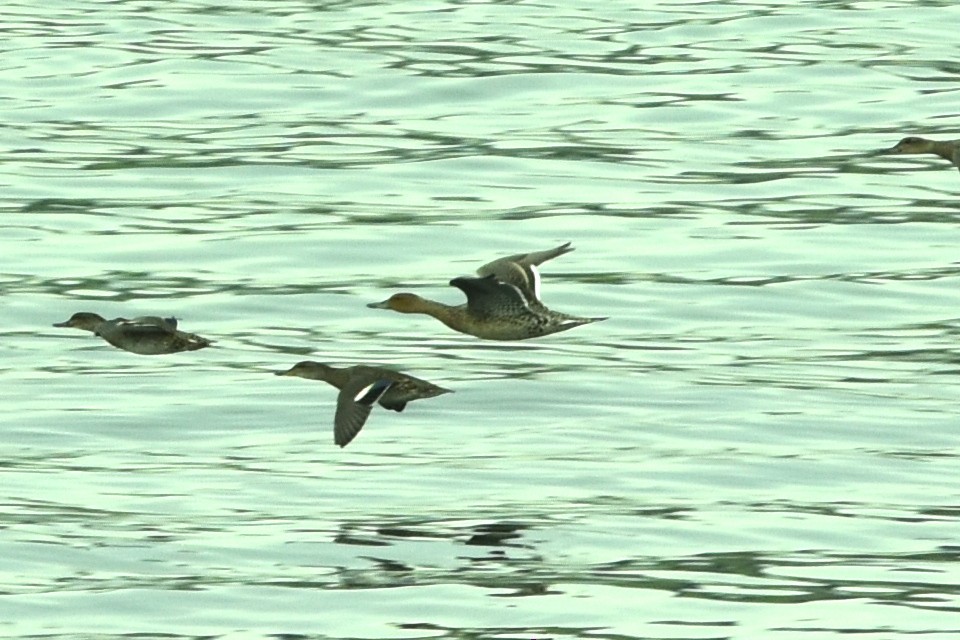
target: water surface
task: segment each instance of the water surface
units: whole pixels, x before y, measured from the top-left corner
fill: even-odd
[[[251,2],[235,4],[122,2],[8,6],[0,52],[4,125],[0,130],[0,284],[5,308],[2,347],[3,492],[0,514],[0,631],[5,637],[544,638],[895,638],[957,635],[960,496],[952,479],[957,473],[958,175],[938,158],[872,156],[908,133],[956,139],[957,7],[951,2],[603,3],[595,8],[548,2]],[[428,318],[373,311],[364,306],[403,289],[453,304],[462,296],[446,282],[496,257],[568,242],[578,249],[544,266],[544,300],[557,310],[611,319],[535,341],[495,344],[454,333]],[[335,390],[320,383],[270,375],[306,357],[339,365],[383,362],[457,391],[395,413],[376,410],[357,440],[343,451],[331,443]],[[186,329],[217,340],[204,350],[149,359],[113,349],[92,336],[50,327],[80,309],[111,316],[176,315]]]

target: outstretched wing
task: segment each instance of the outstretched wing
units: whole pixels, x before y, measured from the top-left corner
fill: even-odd
[[[369,380],[351,381],[342,388],[338,396],[337,406],[334,421],[334,430],[335,442],[338,446],[343,447],[353,440],[363,427],[373,406],[377,401],[390,387],[393,382],[385,379],[378,379],[371,382]]]
[[[537,265],[574,250],[568,242],[557,247],[542,251],[514,255],[498,259],[484,265],[477,270],[478,275],[482,277],[492,275],[502,282],[513,285],[519,288],[528,301],[537,302],[541,301],[541,280]]]

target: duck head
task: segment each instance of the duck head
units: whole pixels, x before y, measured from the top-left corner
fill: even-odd
[[[883,154],[924,154],[933,152],[933,141],[920,137],[914,136],[910,136],[904,138],[891,148],[886,149],[881,152]]]
[[[66,321],[53,324],[54,327],[60,327],[75,328],[90,331],[95,333],[100,325],[106,320],[96,313],[88,312],[76,312]]]
[[[298,377],[310,379],[325,380],[332,368],[327,365],[313,361],[302,361],[285,371],[277,371],[274,375]]]
[[[375,303],[370,303],[366,306],[370,308],[391,310],[402,313],[419,313],[423,307],[425,302],[423,298],[411,293],[398,293],[381,302]]]

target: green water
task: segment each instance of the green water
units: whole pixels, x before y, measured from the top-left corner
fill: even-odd
[[[955,30],[960,11],[952,2],[661,3],[409,2],[252,2],[8,4],[0,50],[0,290],[3,294],[0,427],[0,635],[11,638],[269,638],[752,639],[949,637],[960,632],[958,451],[960,176],[939,158],[871,156],[907,134],[958,139]],[[568,240],[577,250],[544,265],[544,301],[560,311],[611,319],[534,341],[496,344],[457,334],[428,318],[370,310],[365,305],[402,289],[454,304],[463,298],[447,281],[499,256],[551,247]],[[394,413],[376,409],[358,438],[342,451],[331,442],[336,391],[320,383],[271,375],[306,357],[335,364],[386,363],[456,391]],[[217,341],[209,350],[153,358],[118,351],[89,334],[50,327],[80,309],[114,316],[176,315],[184,328]]]

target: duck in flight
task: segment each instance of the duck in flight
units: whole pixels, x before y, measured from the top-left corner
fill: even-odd
[[[579,317],[550,310],[542,303],[540,274],[537,268],[542,263],[573,250],[569,242],[552,249],[500,258],[482,266],[477,271],[478,277],[457,277],[448,283],[460,289],[467,297],[467,303],[454,306],[423,298],[411,293],[398,293],[381,302],[368,304],[370,308],[387,309],[402,313],[428,314],[455,331],[490,340],[523,340],[568,330],[582,325],[606,319],[602,317]]]
[[[130,319],[118,318],[107,320],[93,312],[77,312],[64,322],[54,323],[54,327],[74,328],[89,331],[100,337],[113,346],[139,355],[157,355],[202,349],[210,345],[211,341],[198,335],[178,330],[176,317],[164,318],[153,316],[147,316]]]
[[[280,376],[291,376],[327,382],[339,390],[334,420],[334,442],[342,448],[350,443],[362,429],[374,404],[379,403],[382,407],[398,412],[403,411],[409,401],[433,397],[453,392],[416,377],[385,368],[362,365],[340,368],[313,361],[302,361],[285,371],[275,373]]]

